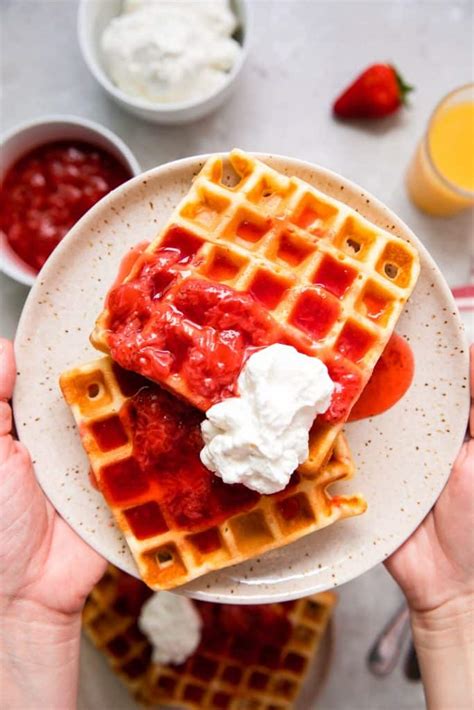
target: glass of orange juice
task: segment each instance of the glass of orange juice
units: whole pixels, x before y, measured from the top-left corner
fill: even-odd
[[[438,105],[431,116],[426,133],[418,146],[407,173],[407,187],[408,193],[414,204],[427,213],[439,216],[450,216],[474,205],[474,84],[469,84],[455,90],[446,96]]]

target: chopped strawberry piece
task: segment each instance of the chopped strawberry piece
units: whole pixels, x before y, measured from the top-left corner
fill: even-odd
[[[335,389],[331,401],[330,407],[324,414],[320,416],[322,420],[332,424],[345,421],[362,388],[362,383],[359,374],[354,371],[348,369],[342,362],[340,357],[336,355],[332,360],[326,363],[330,377],[335,382]]]

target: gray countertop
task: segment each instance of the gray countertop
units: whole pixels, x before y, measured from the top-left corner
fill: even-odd
[[[472,50],[471,46],[472,4],[467,2],[395,0],[378,2],[299,0],[254,0],[254,36],[248,63],[235,94],[222,109],[206,119],[185,127],[161,127],[147,124],[124,113],[108,99],[89,74],[81,58],[76,37],[76,0],[2,0],[2,132],[24,120],[52,113],[70,113],[94,119],[110,127],[128,143],[144,169],[188,155],[228,149],[234,146],[289,155],[318,163],[350,177],[384,201],[412,227],[436,259],[451,286],[467,282],[469,274],[468,251],[472,212],[449,220],[435,219],[421,214],[407,201],[402,175],[434,104],[451,89],[471,80]],[[422,687],[405,680],[400,666],[385,680],[372,677],[365,668],[365,655],[373,639],[401,599],[401,593],[381,566],[340,589],[340,601],[336,616],[336,650],[330,678],[317,706],[322,710],[409,710],[423,706]],[[337,123],[330,116],[331,101],[360,68],[376,61],[392,60],[415,88],[410,108],[378,125],[366,126]],[[27,291],[0,273],[0,334],[12,337]]]

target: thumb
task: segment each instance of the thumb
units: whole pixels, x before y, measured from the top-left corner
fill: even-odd
[[[8,401],[12,395],[15,378],[15,363],[12,343],[4,339],[0,339],[0,437],[3,437],[11,432],[12,422],[11,410]],[[9,445],[7,438],[4,442],[0,440],[0,449],[2,444]]]
[[[12,342],[3,338],[0,338],[0,400],[7,400],[11,398],[12,394],[16,375],[15,366],[15,360]]]

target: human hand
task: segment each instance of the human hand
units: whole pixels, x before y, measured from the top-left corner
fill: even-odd
[[[449,480],[434,507],[414,533],[384,564],[405,593],[410,610],[413,638],[421,670],[428,710],[470,710],[474,705],[474,684],[472,680],[472,669],[474,665],[474,536],[472,526],[474,514],[474,347],[472,345],[470,375],[471,403],[469,428],[467,438],[453,466]]]
[[[1,682],[2,696],[8,707],[29,708],[44,706],[52,709],[73,707],[75,700],[81,611],[86,596],[105,570],[105,561],[84,542],[75,533],[56,512],[42,491],[35,477],[29,455],[24,446],[11,436],[12,416],[8,401],[12,394],[15,378],[15,365],[12,343],[0,338],[0,510],[0,575],[2,582],[0,593],[0,612],[2,619],[0,638],[1,666],[5,675]]]
[[[474,592],[474,536],[472,530],[474,513],[474,345],[470,352],[471,357],[470,370],[471,406],[469,428],[467,438],[453,466],[449,480],[434,507],[414,533],[384,564],[405,593],[409,606],[413,611],[422,613],[441,609],[464,600],[471,604]]]

